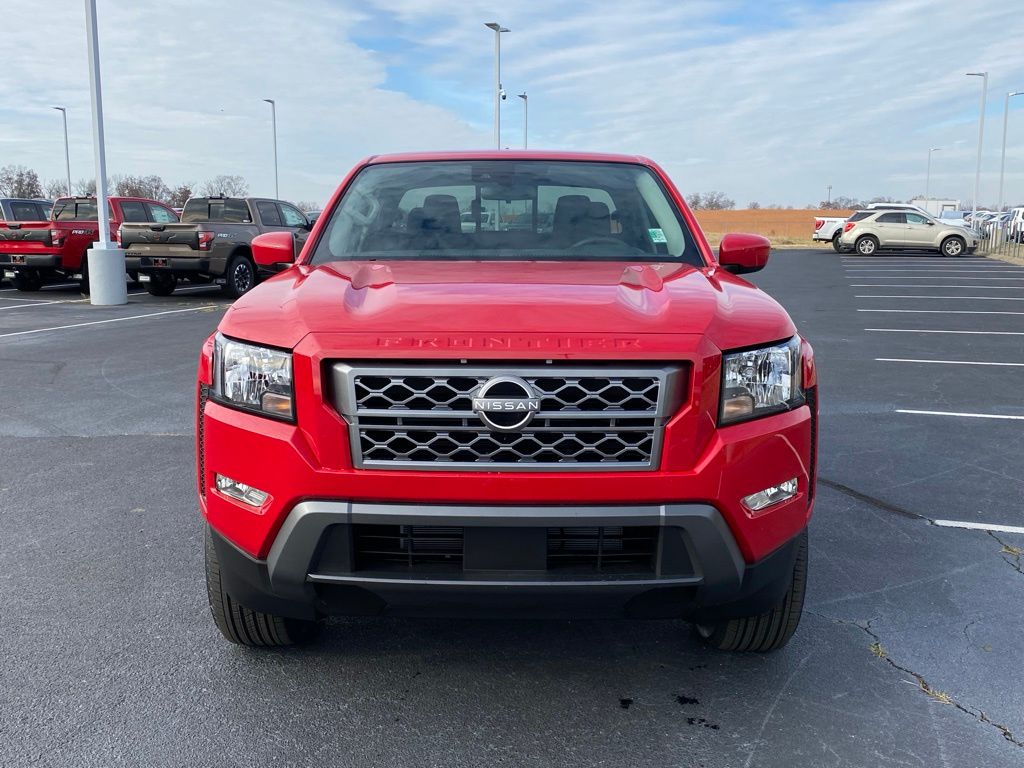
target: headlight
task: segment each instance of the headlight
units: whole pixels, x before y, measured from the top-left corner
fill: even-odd
[[[789,341],[778,345],[724,354],[721,407],[719,423],[723,425],[788,410],[803,403],[801,374],[800,341],[797,336]]]
[[[215,339],[214,362],[214,393],[216,398],[228,404],[274,417],[290,420],[294,418],[292,370],[292,354],[277,350],[238,342],[217,334]]]

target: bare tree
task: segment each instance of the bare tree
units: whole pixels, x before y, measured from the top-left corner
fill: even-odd
[[[161,177],[156,175],[142,176],[128,176],[117,177],[116,182],[112,179],[112,187],[117,196],[148,198],[165,202],[171,197],[171,191]]]
[[[299,201],[295,204],[301,211],[306,212],[319,210],[322,208],[322,204],[310,201]]]
[[[702,193],[693,193],[687,198],[687,202],[692,209],[700,209],[704,207],[704,199]]]
[[[760,203],[756,201],[753,201],[748,204],[748,209],[751,210],[757,210],[761,208],[761,207]]]
[[[91,178],[77,180],[74,185],[74,191],[76,195],[83,196],[87,196],[91,197],[96,195],[96,180]]]
[[[55,199],[69,195],[71,192],[67,187],[67,181],[60,179],[55,179],[44,182],[43,186],[44,196],[48,199]]]
[[[735,207],[735,201],[728,197],[723,193],[719,191],[712,191],[704,193],[701,207],[707,210],[718,210],[731,209]]]
[[[0,196],[19,198],[42,198],[43,191],[38,176],[34,170],[22,166],[8,165],[0,169]]]
[[[200,190],[203,195],[219,195],[241,197],[248,195],[248,187],[247,183],[243,177],[238,175],[218,175],[203,184]]]
[[[171,207],[178,208],[183,208],[188,199],[192,197],[194,184],[190,183],[180,184],[171,191],[166,201]]]

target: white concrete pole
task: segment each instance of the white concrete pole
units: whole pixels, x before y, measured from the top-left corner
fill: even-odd
[[[105,155],[98,37],[95,0],[85,0],[87,30],[94,147],[96,166],[96,191],[98,222],[98,240],[87,253],[87,269],[83,287],[90,290],[90,300],[92,305],[115,305],[127,303],[127,291],[124,252],[110,241],[110,232]]]

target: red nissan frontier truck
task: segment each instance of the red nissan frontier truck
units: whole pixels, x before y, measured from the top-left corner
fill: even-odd
[[[213,618],[226,639],[247,646],[276,646],[307,640],[329,615],[617,616],[685,619],[716,649],[766,652],[785,646],[799,623],[806,589],[808,525],[815,496],[818,389],[812,350],[781,305],[738,275],[765,267],[771,244],[756,235],[726,235],[715,255],[676,188],[657,164],[637,156],[522,151],[382,155],[362,161],[341,184],[298,254],[292,232],[270,232],[252,240],[253,259],[273,276],[234,303],[202,350],[198,367],[196,436],[199,505],[206,522],[206,575]]]

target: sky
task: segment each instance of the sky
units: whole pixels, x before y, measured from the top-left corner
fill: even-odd
[[[323,203],[351,166],[367,155],[394,151],[492,148],[494,34],[484,22],[498,21],[511,30],[502,36],[502,80],[509,97],[502,109],[502,145],[522,146],[523,90],[529,94],[529,146],[535,148],[639,153],[659,161],[685,194],[720,189],[744,208],[749,202],[801,206],[832,196],[909,198],[924,192],[928,151],[932,146],[931,195],[972,201],[982,80],[965,72],[989,71],[980,203],[996,202],[1005,94],[1024,89],[1024,14],[1017,3],[1004,0],[723,1],[689,0],[550,0],[498,4],[475,0],[97,0],[108,174],[161,175],[171,186],[224,174],[243,175],[254,195],[273,195],[272,136],[268,98],[276,99],[281,198]],[[63,138],[57,104],[68,108],[72,178],[95,175],[83,1],[48,0],[44,21],[35,2],[4,4],[5,27],[24,31],[7,41],[0,77],[0,163],[29,166],[45,179],[64,177]],[[1024,95],[1011,100],[1006,162],[1006,201],[1024,205]]]

